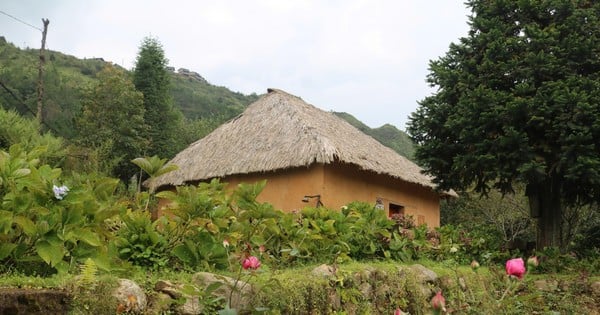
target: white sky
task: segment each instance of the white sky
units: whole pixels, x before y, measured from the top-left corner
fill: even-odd
[[[254,0],[187,1],[125,0],[1,0],[0,10],[41,29],[43,17],[50,20],[46,48],[82,58],[101,57],[132,70],[143,37],[150,36],[157,38],[162,45],[171,66],[196,71],[211,83],[247,94],[254,93],[261,94],[271,87],[285,90],[324,110],[348,112],[373,128],[389,123],[403,130],[410,114],[417,109],[417,102],[434,91],[425,83],[429,61],[445,54],[450,44],[467,35],[467,10],[462,0],[337,0],[330,1]],[[40,48],[42,32],[0,13],[0,36],[20,47]]]

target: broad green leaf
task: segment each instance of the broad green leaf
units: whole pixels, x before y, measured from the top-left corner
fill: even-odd
[[[1,260],[9,256],[13,250],[17,247],[17,245],[12,243],[0,243],[0,260]]]
[[[44,179],[51,182],[54,180],[59,178],[62,172],[61,169],[55,168],[53,168],[48,165],[43,165],[36,171],[38,171],[40,176]]]
[[[173,164],[167,164],[162,167],[155,173],[155,177],[177,170],[179,168],[177,165]]]
[[[153,173],[155,170],[152,164],[149,160],[150,159],[146,158],[140,157],[141,158],[136,158],[131,161],[131,162],[139,167],[143,170],[148,174]]]
[[[114,192],[118,184],[119,180],[117,179],[107,178],[105,178],[95,183],[94,192],[97,196],[103,199],[108,199]]]
[[[205,227],[208,231],[214,234],[218,233],[219,231],[219,230],[218,226],[217,226],[211,222],[210,222],[206,224]]]
[[[172,252],[173,254],[174,255],[185,263],[193,265],[195,262],[195,256],[186,244],[181,244],[174,248]]]
[[[70,267],[68,263],[64,261],[61,260],[55,265],[52,266],[57,270],[59,274],[64,274],[68,272]]]
[[[20,168],[22,169],[18,169],[12,172],[11,176],[15,178],[19,178],[24,177],[30,174],[31,172],[31,170],[30,169]]]
[[[12,229],[13,220],[13,216],[12,212],[3,210],[0,210],[0,233],[9,233]]]
[[[152,178],[154,178],[167,173],[178,169],[178,166],[174,164],[170,164],[166,165],[164,164],[168,159],[161,159],[156,156],[151,156],[153,157],[137,158],[131,161],[143,170]]]
[[[99,254],[93,257],[92,258],[93,261],[99,269],[101,269],[105,271],[111,271],[110,255],[106,254]]]
[[[382,230],[378,231],[381,235],[382,236],[388,238],[389,238],[393,235],[389,232],[391,231],[380,229]]]
[[[76,237],[79,239],[92,246],[99,246],[102,244],[98,235],[92,231],[88,229],[78,229],[76,232]]]
[[[256,246],[264,245],[265,243],[264,237],[261,235],[253,235],[250,240],[251,244],[255,245]]]
[[[26,217],[22,216],[15,216],[13,220],[14,222],[22,228],[24,232],[27,236],[31,237],[35,236],[36,232],[36,228],[35,225],[32,220]]]
[[[64,248],[61,246],[53,245],[49,242],[45,240],[38,240],[35,245],[36,251],[41,258],[48,264],[54,267],[60,262],[61,262],[64,256]]]
[[[41,220],[36,223],[36,228],[37,232],[41,235],[43,235],[50,231],[50,227],[47,221],[45,220]]]

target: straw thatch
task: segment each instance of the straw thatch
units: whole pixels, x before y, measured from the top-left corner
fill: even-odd
[[[179,169],[156,178],[153,186],[181,185],[187,182],[219,178],[230,175],[273,171],[297,167],[307,167],[315,163],[329,164],[335,161],[355,165],[360,169],[386,175],[412,183],[431,188],[435,187],[429,177],[421,173],[422,169],[414,163],[360,131],[332,113],[321,110],[305,102],[300,98],[277,89],[269,89],[268,93],[252,104],[240,115],[221,126],[205,137],[193,143],[174,157],[169,163],[178,165]]]

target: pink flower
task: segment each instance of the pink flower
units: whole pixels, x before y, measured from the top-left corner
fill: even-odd
[[[254,256],[251,256],[247,258],[242,262],[242,266],[244,270],[250,269],[255,270],[259,268],[261,264],[258,258]]]
[[[537,257],[538,256],[533,256],[528,258],[527,263],[528,267],[533,268],[539,266],[539,261]]]
[[[480,264],[475,260],[473,260],[470,265],[473,270],[477,270],[480,266]]]
[[[407,313],[405,313],[399,308],[397,308],[394,313],[394,315],[404,315]]]
[[[514,276],[518,278],[518,279],[522,279],[524,274],[525,274],[525,266],[524,262],[522,258],[514,258],[516,259],[511,259],[506,262],[506,273],[510,276]]]
[[[223,246],[226,248],[230,246],[230,244],[228,240],[226,239],[224,239],[223,242]]]
[[[438,313],[441,311],[446,311],[445,306],[445,299],[443,296],[441,291],[438,291],[431,301],[431,304],[435,312]]]

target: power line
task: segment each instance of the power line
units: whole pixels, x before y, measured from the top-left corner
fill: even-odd
[[[5,15],[17,21],[35,29],[41,31],[39,32],[43,32],[43,30],[42,29],[32,25],[20,19],[5,12],[0,10],[0,13]]]
[[[25,101],[24,101],[19,97],[8,87],[1,81],[0,82],[0,87],[1,87],[5,90],[21,105],[30,113],[35,117],[36,116],[36,112],[35,112],[27,105]],[[53,131],[55,135],[59,134],[55,128],[54,128],[46,122],[42,120],[42,124],[46,126],[49,130]]]

